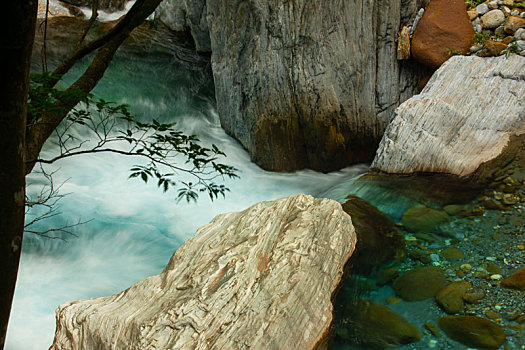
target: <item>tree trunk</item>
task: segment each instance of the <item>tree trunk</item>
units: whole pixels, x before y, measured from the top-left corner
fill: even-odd
[[[29,0],[18,0],[4,3],[2,9],[6,15],[2,20],[0,47],[0,89],[0,115],[2,126],[0,130],[0,241],[0,280],[3,284],[0,288],[0,348],[4,347],[10,310],[15,287],[22,244],[24,221],[25,178],[24,153],[25,131],[30,60],[34,38],[37,9],[38,2]]]

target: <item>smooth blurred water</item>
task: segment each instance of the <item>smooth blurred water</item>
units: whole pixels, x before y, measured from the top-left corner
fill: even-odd
[[[230,190],[226,198],[212,202],[203,195],[196,204],[174,201],[175,193],[163,193],[153,185],[147,185],[136,179],[128,180],[129,169],[138,160],[111,154],[87,155],[60,161],[48,167],[48,171],[57,171],[53,180],[58,184],[64,182],[60,193],[70,193],[60,203],[61,214],[43,223],[42,229],[83,221],[93,220],[72,229],[77,237],[70,236],[66,241],[42,238],[33,234],[26,234],[14,303],[8,331],[6,350],[47,349],[52,342],[55,328],[54,312],[58,305],[67,301],[110,295],[126,288],[136,282],[161,271],[176,248],[219,213],[241,210],[257,202],[300,193],[319,195],[335,185],[366,171],[367,167],[363,165],[328,174],[306,171],[289,174],[269,173],[251,163],[248,155],[237,142],[225,134],[220,127],[212,94],[207,92],[207,73],[191,71],[166,56],[144,56],[140,58],[122,55],[115,60],[94,93],[109,100],[130,104],[134,113],[145,117],[154,116],[165,121],[176,121],[183,131],[196,134],[206,143],[216,143],[228,156],[226,162],[240,169],[240,179],[225,181]],[[42,182],[42,177],[32,173],[27,182]],[[53,152],[53,145],[47,145],[45,155]],[[39,186],[30,186],[28,192],[37,190]]]

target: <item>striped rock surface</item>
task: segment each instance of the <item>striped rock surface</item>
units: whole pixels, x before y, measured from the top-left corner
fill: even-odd
[[[507,57],[503,56],[492,58],[454,56],[436,71],[422,92],[406,101],[397,108],[377,151],[372,168],[382,172],[404,174],[422,172],[435,172],[466,176],[476,173],[485,173],[490,171],[490,162],[509,157],[521,149],[525,133],[525,58],[514,54]]]
[[[164,271],[159,275],[148,278],[113,296],[71,302],[61,305],[57,310],[57,328],[52,349],[247,349],[312,349],[319,345],[327,333],[332,320],[332,294],[341,280],[344,266],[354,250],[356,238],[351,219],[335,201],[302,195],[259,203],[243,211],[219,215],[176,250]]]

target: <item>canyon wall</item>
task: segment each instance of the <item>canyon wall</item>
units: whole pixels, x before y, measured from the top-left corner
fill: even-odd
[[[270,0],[231,1],[219,0],[168,0],[161,5],[155,17],[175,30],[191,30],[198,51],[211,53],[218,112],[224,129],[246,148],[255,162],[265,169],[279,171],[290,171],[307,167],[322,171],[330,171],[353,163],[371,161],[393,110],[402,102],[414,94],[421,75],[421,68],[412,62],[406,63],[396,61],[396,36],[401,24],[409,24],[425,0],[325,0],[316,2],[301,0],[286,1]]]

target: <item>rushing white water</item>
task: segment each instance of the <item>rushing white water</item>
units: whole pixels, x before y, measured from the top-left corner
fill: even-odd
[[[204,142],[217,144],[228,156],[226,162],[240,169],[240,179],[225,181],[231,192],[224,198],[212,202],[202,195],[197,204],[174,201],[175,193],[163,193],[152,185],[146,185],[139,180],[127,180],[130,167],[136,163],[135,159],[109,154],[87,155],[58,162],[47,169],[56,170],[55,183],[64,183],[60,193],[71,193],[61,201],[60,215],[43,223],[43,228],[57,227],[80,220],[93,220],[72,229],[78,237],[71,237],[66,241],[46,239],[26,233],[20,269],[8,333],[6,350],[19,350],[46,349],[52,342],[55,327],[54,312],[58,305],[67,301],[109,295],[121,291],[136,282],[161,271],[176,248],[218,213],[241,210],[254,203],[300,193],[318,195],[338,183],[366,171],[366,166],[357,166],[326,175],[308,170],[290,174],[282,174],[265,172],[252,163],[244,150],[220,128],[213,101],[201,94],[196,96],[197,79],[194,74],[169,60],[156,58],[139,61],[135,58],[121,57],[115,60],[94,93],[108,99],[130,104],[137,115],[156,116],[163,120],[177,121],[179,127],[188,133],[197,134]],[[29,182],[42,181],[38,174],[28,177]]]

